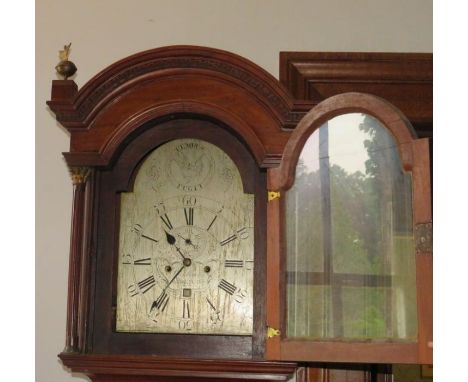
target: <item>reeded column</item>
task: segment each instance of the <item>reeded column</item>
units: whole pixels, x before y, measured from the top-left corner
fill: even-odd
[[[71,226],[70,254],[69,259],[68,291],[66,341],[65,352],[80,352],[79,343],[79,329],[78,325],[79,317],[80,293],[80,284],[82,261],[85,214],[85,201],[86,185],[90,172],[90,168],[84,167],[70,167],[70,171],[73,185],[73,202]]]

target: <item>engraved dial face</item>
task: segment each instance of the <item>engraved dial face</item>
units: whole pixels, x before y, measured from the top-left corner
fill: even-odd
[[[214,145],[198,139],[178,139],[169,142],[154,150],[144,161],[136,175],[133,192],[121,194],[121,205],[117,294],[117,317],[116,330],[122,332],[252,335],[253,311],[254,220],[254,195],[244,193],[240,174],[234,162],[220,149]]]

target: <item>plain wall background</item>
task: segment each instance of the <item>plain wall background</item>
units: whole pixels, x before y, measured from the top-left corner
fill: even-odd
[[[74,79],[80,88],[93,76],[114,62],[136,52],[168,45],[183,44],[207,46],[234,52],[251,60],[278,78],[279,51],[432,52],[432,0],[299,0],[293,1],[263,0],[171,0],[99,0],[41,0],[36,2],[36,275],[36,382],[81,380],[73,377],[62,366],[56,355],[64,348],[72,185],[61,151],[68,151],[69,140],[67,132],[58,125],[45,103],[50,97],[51,81],[57,78],[54,67],[59,61],[58,50],[72,41],[70,60],[77,65],[78,71]]]

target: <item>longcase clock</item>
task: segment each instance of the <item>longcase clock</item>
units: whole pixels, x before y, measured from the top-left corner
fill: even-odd
[[[289,135],[284,126],[292,126],[305,111],[303,105],[295,105],[289,94],[271,75],[245,59],[220,50],[180,46],[143,52],[116,63],[97,75],[78,91],[73,81],[54,81],[50,106],[59,121],[71,134],[70,152],[63,153],[74,178],[74,207],[69,280],[67,343],[60,359],[73,370],[85,372],[97,381],[110,373],[116,381],[132,374],[155,380],[159,378],[178,377],[190,380],[205,378],[287,380],[296,372],[296,363],[267,361],[264,354],[267,337],[266,302],[266,242],[267,168],[279,164],[283,147]]]
[[[424,319],[431,310],[430,285],[431,266],[430,235],[431,224],[427,142],[417,140],[410,125],[397,109],[377,97],[361,94],[342,94],[317,104],[295,100],[277,80],[247,59],[219,50],[184,45],[142,52],[109,66],[80,89],[70,80],[54,81],[49,105],[59,121],[70,133],[70,150],[63,154],[72,174],[74,189],[68,296],[66,346],[59,358],[73,371],[87,374],[93,381],[268,380],[311,380],[307,362],[431,362],[431,323]],[[361,148],[357,155],[352,142]],[[353,313],[352,304],[361,308]]]

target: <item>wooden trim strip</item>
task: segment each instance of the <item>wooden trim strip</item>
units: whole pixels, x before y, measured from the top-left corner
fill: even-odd
[[[331,274],[330,280],[327,280],[326,274],[322,272],[286,272],[286,275],[288,284],[309,285],[328,285],[332,284],[345,287],[391,287],[393,276],[389,275],[358,274],[346,273],[335,273]]]
[[[281,354],[282,358],[294,361],[335,362],[377,363],[418,363],[418,343],[400,343],[390,342],[386,343],[368,342],[350,342],[299,340],[283,340],[281,347]]]
[[[287,381],[295,371],[297,364],[292,362],[249,361],[201,360],[196,360],[172,358],[163,358],[151,356],[97,355],[72,354],[62,353],[59,356],[63,363],[74,372],[83,373],[89,375],[105,374],[116,375],[142,375],[199,378],[220,378],[240,380],[254,380]]]
[[[281,312],[280,273],[280,239],[281,235],[280,218],[280,206],[281,198],[276,198],[267,203],[267,209],[267,326],[277,329],[281,329]],[[266,359],[273,360],[280,359],[280,352],[281,336],[277,336],[266,340]],[[269,176],[270,170],[267,171]]]
[[[86,188],[86,179],[82,181],[73,181],[73,200],[69,263],[68,286],[67,313],[66,340],[65,347],[66,351],[79,351],[80,331],[80,282],[82,266],[82,251],[83,247],[85,198]]]
[[[416,271],[418,314],[419,352],[419,363],[424,364],[432,364],[433,360],[432,348],[433,340],[433,259],[432,250],[425,253],[420,253],[416,255]],[[414,161],[413,172],[413,220],[414,225],[423,224],[432,222],[430,165],[429,150],[429,143],[428,139],[420,139],[413,142]]]

